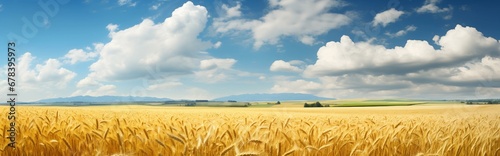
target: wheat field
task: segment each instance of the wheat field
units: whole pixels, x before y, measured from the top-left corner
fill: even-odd
[[[244,108],[199,108],[148,106],[110,106],[76,107],[18,106],[17,135],[17,149],[8,148],[8,139],[0,140],[0,155],[110,155],[117,156],[140,155],[238,155],[242,156],[263,155],[275,156],[287,155],[291,156],[314,155],[485,155],[500,155],[500,106],[422,106],[359,108]],[[8,122],[6,117],[0,118],[3,128],[2,139],[7,136]],[[1,106],[0,110],[1,114],[7,114],[7,107]]]

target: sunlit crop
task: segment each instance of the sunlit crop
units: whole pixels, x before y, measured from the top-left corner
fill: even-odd
[[[199,108],[148,106],[124,106],[64,107],[18,106],[18,130],[17,149],[7,147],[8,139],[0,140],[0,155],[281,155],[427,155],[500,155],[500,106],[470,106],[472,111],[465,110],[448,112],[446,107],[432,106],[411,106],[397,109],[389,108],[322,108],[318,109],[290,108]],[[2,138],[6,136],[7,125],[5,124],[3,130]],[[3,115],[7,109],[0,107]],[[6,119],[1,118],[0,123],[6,123]]]

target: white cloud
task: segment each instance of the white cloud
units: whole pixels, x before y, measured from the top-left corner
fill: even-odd
[[[441,48],[437,50],[426,41],[412,40],[408,40],[404,47],[397,46],[392,49],[388,49],[380,45],[376,45],[366,42],[361,42],[355,43],[347,36],[343,36],[339,42],[329,42],[318,50],[318,59],[315,64],[307,67],[305,74],[309,76],[322,75],[339,75],[351,73],[391,74],[402,74],[435,68],[462,64],[470,60],[483,58],[485,56],[500,56],[500,44],[496,39],[485,37],[474,28],[457,25],[455,29],[449,30],[446,34],[439,39],[439,45]]]
[[[206,60],[202,60],[200,63],[200,69],[204,70],[208,70],[217,68],[226,69],[230,69],[236,62],[236,60],[232,59],[208,59]]]
[[[19,58],[19,63],[18,72],[20,76],[19,79],[21,83],[27,86],[32,86],[32,87],[44,85],[52,87],[57,87],[64,88],[69,81],[73,79],[77,74],[60,66],[62,65],[58,60],[54,59],[49,59],[42,64],[37,64],[34,69],[31,69],[31,63],[36,58],[32,56],[31,53],[28,52],[24,54]]]
[[[212,46],[216,49],[219,48],[222,44],[223,43],[219,41],[217,42]]]
[[[277,72],[301,72],[304,70],[296,66],[303,64],[303,62],[301,61],[296,60],[288,62],[281,60],[277,60],[273,62],[270,67],[270,71]]]
[[[89,87],[101,85],[101,84],[92,78],[90,77],[85,77],[84,79],[80,80],[77,84],[77,86],[78,88]]]
[[[300,41],[305,44],[308,45],[313,45],[315,41],[315,39],[313,37],[309,36],[304,36],[300,38]]]
[[[393,8],[390,9],[380,13],[376,14],[372,23],[373,27],[374,26],[382,25],[384,27],[388,25],[389,23],[393,23],[397,21],[401,15],[405,14],[404,13],[403,11],[399,11]]]
[[[453,9],[452,8],[451,6],[447,8],[439,8],[436,4],[442,1],[440,0],[426,0],[423,6],[417,9],[417,12],[420,13],[438,13],[449,12]]]
[[[452,18],[452,12],[453,8],[454,7],[450,6],[446,8],[441,8],[437,6],[437,3],[441,2],[441,0],[426,0],[423,6],[417,9],[416,8],[417,13],[434,13],[432,14],[440,13],[444,14],[443,18],[448,20]]]
[[[66,63],[75,64],[79,62],[82,62],[89,61],[98,56],[99,52],[102,48],[105,45],[101,43],[97,43],[95,44],[94,45],[94,51],[92,52],[85,52],[85,50],[81,49],[71,49],[64,57]],[[89,50],[88,48],[87,50]]]
[[[158,3],[153,5],[149,8],[152,10],[157,10],[162,4],[163,3]]]
[[[347,15],[328,12],[332,9],[344,6],[342,2],[334,0],[278,0],[269,2],[272,10],[258,20],[240,19],[236,19],[228,20],[224,18],[215,18],[213,25],[217,33],[226,33],[232,30],[241,31],[250,30],[254,41],[253,47],[257,49],[266,44],[276,45],[282,37],[293,37],[299,39],[302,43],[311,45],[315,38],[313,37],[324,34],[331,30],[349,24],[351,20]]]
[[[203,30],[207,21],[207,10],[203,7],[188,1],[181,7],[174,10],[171,17],[167,18],[161,23],[156,24],[149,19],[144,19],[141,23],[126,29],[118,30],[118,26],[111,24],[106,27],[110,30],[110,35],[111,41],[105,44],[100,52],[99,59],[90,66],[90,72],[89,77],[97,81],[129,80],[139,78],[147,78],[187,74],[191,73],[198,68],[201,60],[209,57],[207,53],[202,51],[211,47],[211,42],[202,41],[196,37]]]
[[[435,36],[433,39],[438,47],[437,50],[426,41],[408,40],[405,46],[388,49],[380,45],[375,45],[369,42],[354,42],[347,36],[343,36],[339,42],[329,42],[318,50],[318,59],[315,64],[309,65],[303,73],[306,79],[293,77],[274,79],[275,83],[271,90],[275,92],[297,92],[313,94],[326,97],[349,98],[420,98],[435,99],[452,98],[456,99],[479,98],[492,98],[500,91],[500,64],[500,41],[490,37],[486,37],[474,28],[458,25],[453,29],[449,30],[444,36]]]
[[[43,63],[39,64],[34,64],[36,57],[32,56],[32,55],[29,51],[18,57],[17,75],[16,80],[16,84],[17,92],[20,93],[19,98],[22,101],[34,101],[45,98],[49,98],[62,95],[66,92],[68,83],[76,76],[76,73],[67,69],[62,67],[62,63],[55,59],[46,59]]]
[[[4,10],[3,9],[3,5],[1,3],[0,5],[0,11]]]
[[[221,81],[229,78],[232,71],[233,72],[237,72],[232,69],[232,67],[237,61],[233,59],[208,59],[206,60],[202,60],[200,63],[200,68],[201,70],[195,72],[195,76],[201,81],[209,83],[213,83]]]
[[[127,5],[132,7],[136,6],[137,2],[133,2],[132,0],[118,0],[118,4],[121,6]]]
[[[387,32],[386,35],[392,37],[398,37],[406,35],[409,32],[415,31],[418,28],[412,25],[409,25],[411,26],[407,26],[404,30],[401,30],[395,33],[391,33]]]
[[[436,35],[432,38],[432,39],[437,46],[439,43],[440,36]]]
[[[225,14],[225,18],[227,18],[240,17],[242,13],[241,14],[240,7],[241,9],[241,4],[239,3],[237,3],[237,5],[233,7],[229,7],[225,4],[222,5],[222,9],[224,10]]]
[[[112,32],[116,32],[118,29],[118,25],[114,24],[109,24],[105,27],[109,30],[108,31]]]
[[[341,98],[372,98],[376,99],[393,98],[411,98],[416,99],[424,97],[427,99],[458,99],[469,98],[486,97],[481,95],[489,95],[488,97],[494,97],[493,94],[498,94],[499,88],[475,86],[470,87],[449,85],[432,82],[425,83],[413,82],[410,80],[406,80],[405,77],[393,75],[383,75],[379,76],[355,74],[348,74],[341,76],[331,76],[319,77],[319,81],[299,79],[295,80],[280,80],[275,81],[275,85],[271,88],[271,92],[292,92],[312,94],[324,97]],[[484,92],[489,92],[487,93],[476,93],[479,91]]]
[[[108,24],[106,27],[106,28],[109,32],[108,36],[111,38],[116,32],[118,29],[118,25],[114,24]]]
[[[118,29],[118,24],[108,24],[110,41],[102,46],[97,61],[90,66],[90,73],[76,84],[77,90],[71,95],[95,95],[116,94],[127,95],[118,84],[123,83],[137,84],[135,87],[125,89],[133,95],[143,95],[163,97],[182,98],[186,97],[193,98],[213,97],[216,93],[212,94],[204,89],[192,86],[188,83],[184,84],[185,81],[197,84],[214,85],[211,83],[227,82],[235,78],[248,77],[255,79],[256,75],[251,73],[239,71],[232,68],[237,61],[231,58],[223,59],[214,57],[204,50],[211,48],[217,48],[221,46],[222,42],[213,43],[199,39],[199,35],[205,28],[208,16],[207,10],[203,6],[195,5],[189,1],[173,11],[172,16],[159,23],[155,23],[149,19],[145,19],[140,23],[131,27]]]
[[[480,60],[468,62],[462,65],[453,67],[446,67],[433,69],[426,71],[422,71],[408,74],[408,77],[412,79],[425,80],[432,80],[437,82],[446,83],[449,85],[466,85],[482,83],[483,87],[500,87],[500,69],[497,67],[500,67],[500,58],[495,58],[490,56],[486,56]]]

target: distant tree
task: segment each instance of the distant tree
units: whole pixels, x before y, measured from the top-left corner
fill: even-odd
[[[316,102],[314,105],[314,107],[324,107],[319,103],[321,102]]]
[[[281,104],[280,101],[277,101],[276,105],[277,104]]]

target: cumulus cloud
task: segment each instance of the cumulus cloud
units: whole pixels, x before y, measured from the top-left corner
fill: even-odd
[[[412,25],[409,26],[406,27],[406,28],[395,33],[386,32],[385,34],[388,36],[393,37],[393,38],[396,37],[404,36],[405,35],[409,32],[415,31],[418,28]]]
[[[94,51],[86,52],[85,50],[81,49],[71,49],[63,58],[65,63],[75,64],[79,62],[82,62],[89,61],[97,57],[104,44],[100,43],[96,43],[95,45],[94,43]],[[92,49],[88,47],[87,50]]]
[[[314,38],[310,36],[304,36],[300,38],[300,41],[305,44],[308,45],[313,45],[315,41],[315,38]]]
[[[420,13],[436,13],[449,12],[453,9],[452,8],[451,6],[447,8],[439,8],[437,5],[437,3],[441,2],[441,0],[426,0],[423,6],[417,9],[417,12]]]
[[[288,62],[281,60],[277,60],[273,62],[270,67],[270,71],[277,72],[296,72],[298,73],[303,71],[304,70],[298,67],[296,67],[305,63],[301,62],[303,61],[295,60]]]
[[[61,67],[62,63],[55,59],[50,59],[46,60],[43,64],[37,64],[33,70],[31,67],[31,63],[36,58],[32,56],[31,53],[28,52],[24,54],[19,58],[19,63],[18,72],[20,76],[19,79],[21,83],[35,87],[37,86],[44,85],[52,87],[56,86],[57,87],[65,87],[67,83],[75,77],[77,74],[65,68]]]
[[[487,56],[478,61],[473,60],[462,65],[451,67],[443,67],[422,71],[409,73],[404,75],[376,75],[357,73],[345,74],[337,76],[320,76],[315,80],[295,79],[281,79],[277,80],[271,90],[277,92],[296,92],[314,94],[326,97],[349,98],[358,98],[362,97],[367,98],[420,98],[422,97],[438,99],[447,98],[494,98],[496,94],[500,91],[500,70],[497,68],[500,64],[500,58],[495,58]]]
[[[90,74],[87,76],[94,80],[101,81],[128,80],[140,78],[147,78],[188,74],[199,68],[200,61],[209,57],[207,53],[202,51],[211,47],[211,43],[197,38],[198,34],[203,31],[207,20],[207,11],[203,6],[195,5],[189,1],[178,8],[174,10],[171,17],[167,18],[162,22],[155,24],[151,19],[144,19],[141,23],[122,30],[118,30],[118,26],[114,24],[107,25],[107,28],[110,32],[111,41],[107,43],[102,47],[98,60],[90,66]]]
[[[214,19],[213,26],[218,33],[225,33],[233,31],[251,31],[252,37],[254,40],[253,48],[257,49],[266,44],[274,45],[279,43],[280,38],[287,37],[293,37],[305,44],[311,45],[314,41],[314,37],[320,35],[324,34],[331,30],[347,25],[351,22],[351,18],[344,14],[330,13],[331,9],[345,6],[342,2],[334,0],[276,0],[270,2],[271,11],[259,19],[255,20],[238,18],[229,20],[225,18],[218,18]]]
[[[222,8],[225,14],[225,16],[223,17],[227,18],[240,17],[242,13],[241,14],[240,7],[241,9],[241,4],[239,3],[236,4],[238,5],[231,7],[230,7],[225,4],[222,5]]]
[[[385,11],[384,11],[380,13],[376,14],[372,23],[373,26],[376,26],[381,25],[385,27],[386,26],[390,23],[393,23],[397,21],[401,15],[405,14],[404,13],[403,11],[399,11],[393,8],[390,9]]]
[[[58,96],[61,96],[61,92],[63,92],[67,90],[68,83],[72,81],[77,74],[63,67],[63,63],[62,63],[56,59],[49,58],[41,63],[36,63],[38,59],[29,52],[26,52],[18,57],[16,84],[17,92],[22,94],[19,95],[19,99],[22,101],[35,101],[40,99]],[[7,91],[7,87],[4,90],[0,92]],[[0,74],[6,76],[5,73]],[[1,81],[6,84],[6,81]],[[7,71],[6,69],[3,71]]]
[[[212,83],[218,82],[229,78],[231,73],[236,71],[232,69],[232,67],[237,61],[233,59],[221,59],[211,58],[213,59],[208,59],[200,61],[200,68],[201,70],[195,72],[195,76],[201,81],[205,82]]]
[[[208,70],[217,68],[226,69],[230,69],[236,62],[236,60],[232,59],[208,59],[206,60],[202,60],[200,63],[200,69],[204,70]]]
[[[82,62],[90,60],[90,59],[95,57],[98,55],[95,53],[88,53],[86,52],[82,49],[71,49],[64,57],[72,64],[74,64],[78,62]]]
[[[381,45],[377,45],[367,42],[354,42],[347,36],[343,36],[339,42],[329,42],[318,50],[318,59],[315,64],[310,65],[305,69],[303,78],[296,78],[276,79],[275,84],[270,90],[277,92],[285,92],[290,91],[307,93],[327,97],[354,98],[402,98],[419,98],[423,97],[436,99],[449,98],[491,98],[493,94],[498,94],[500,83],[500,41],[484,35],[474,28],[458,25],[453,29],[449,30],[444,36],[435,36],[433,39],[438,47],[437,50],[426,41],[408,40],[405,46],[401,47],[387,48]]]
[[[444,14],[444,19],[451,19],[452,17],[452,12],[453,8],[454,7],[450,6],[446,8],[441,8],[436,5],[442,1],[440,0],[427,0],[423,3],[425,4],[419,8],[416,9],[417,13],[434,13],[432,14],[440,13]]]
[[[159,23],[155,23],[149,19],[145,19],[139,24],[126,28],[121,28],[116,24],[109,24],[106,28],[109,32],[110,41],[103,44],[96,61],[90,66],[89,73],[85,78],[80,79],[76,85],[77,89],[72,95],[94,95],[117,94],[127,94],[118,91],[116,83],[140,83],[135,88],[131,89],[131,94],[138,95],[168,96],[174,98],[195,97],[199,98],[209,96],[213,98],[213,94],[202,88],[191,86],[182,81],[208,83],[205,85],[213,85],[210,83],[224,82],[233,78],[248,77],[257,78],[255,74],[232,69],[237,60],[229,58],[217,58],[204,51],[210,48],[217,48],[221,46],[222,42],[213,43],[199,39],[199,35],[205,28],[208,16],[207,10],[203,6],[195,5],[189,1],[172,12],[172,16]]]
[[[500,56],[499,49],[500,45],[498,41],[490,37],[486,37],[474,28],[458,25],[453,29],[448,31],[445,36],[440,37],[439,42],[440,49],[434,49],[427,41],[415,40],[408,40],[404,47],[397,46],[394,48],[388,49],[381,45],[376,45],[366,42],[361,42],[355,43],[347,36],[342,36],[340,42],[329,42],[318,50],[318,59],[315,64],[307,67],[305,74],[310,76],[319,75],[339,75],[351,73],[386,74],[405,74],[434,68],[445,67],[461,64],[471,60],[483,58],[485,56]]]
[[[471,61],[459,66],[444,68],[437,68],[425,71],[416,72],[407,74],[408,79],[412,80],[412,81],[417,83],[434,82],[438,82],[442,84],[457,86],[463,86],[472,87],[476,86],[489,87],[500,87],[500,69],[496,68],[500,66],[500,58],[496,58],[489,56],[485,56],[484,58],[475,61]]]
[[[439,44],[439,40],[440,36],[436,35],[432,38],[432,39],[437,46]]]
[[[97,86],[101,84],[100,83],[92,78],[90,77],[85,77],[85,78],[81,80],[77,83],[77,87],[80,88],[93,86]]]

